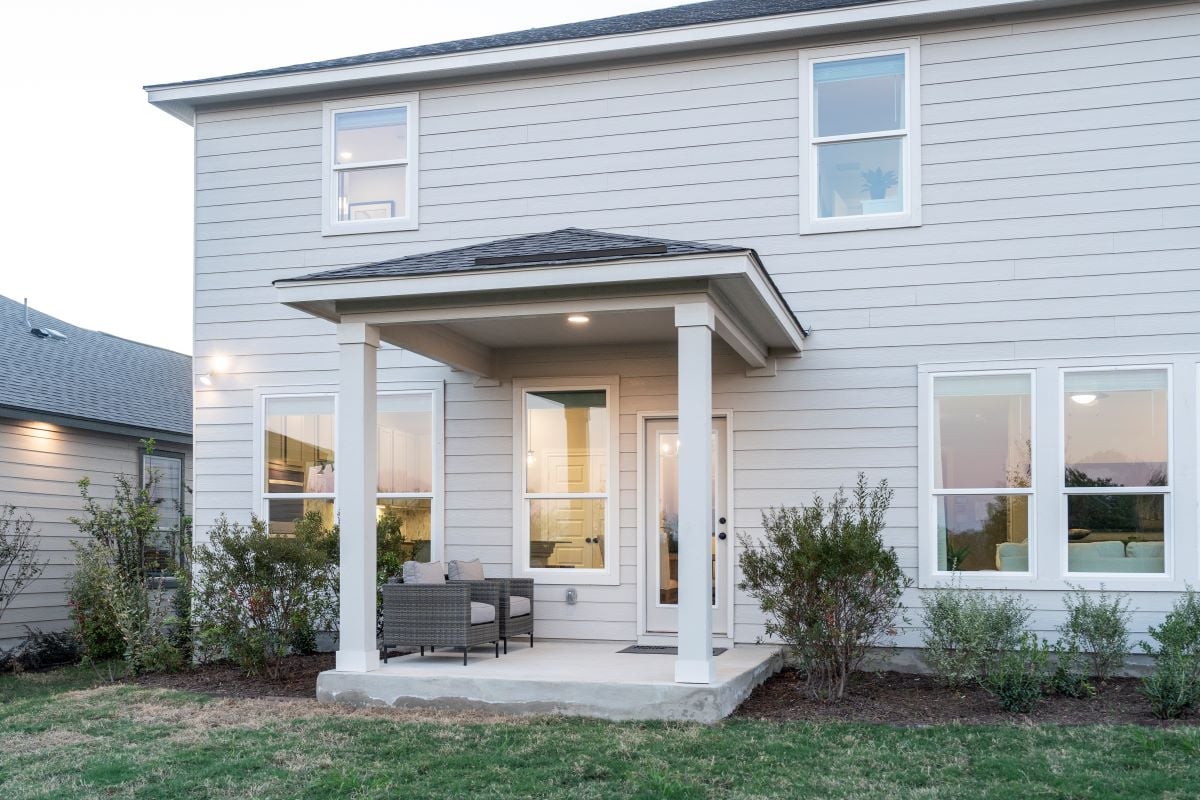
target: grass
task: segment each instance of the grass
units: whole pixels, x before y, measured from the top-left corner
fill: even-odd
[[[1018,726],[899,728],[849,724],[777,723],[737,720],[710,727],[680,724],[618,724],[576,719],[518,719],[318,706],[314,702],[224,699],[122,684],[98,683],[93,672],[79,668],[45,674],[0,677],[0,797],[10,800],[33,798],[471,798],[1086,798],[1192,798],[1200,781],[1200,728]]]

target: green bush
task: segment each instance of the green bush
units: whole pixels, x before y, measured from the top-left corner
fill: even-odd
[[[990,594],[951,586],[931,590],[923,596],[924,658],[935,674],[946,686],[959,687],[986,679],[997,661],[1005,653],[1016,650],[1021,646],[1024,628],[1030,616],[1030,609],[1019,597]]]
[[[1092,698],[1096,693],[1095,687],[1088,678],[1084,655],[1079,651],[1077,642],[1060,639],[1055,648],[1056,667],[1050,679],[1050,687],[1057,694],[1078,699]]]
[[[4,616],[5,612],[16,597],[42,575],[47,562],[39,557],[38,538],[35,534],[33,519],[28,513],[18,513],[17,507],[7,504],[0,504],[0,621]]]
[[[1142,680],[1142,692],[1150,701],[1153,713],[1161,719],[1176,718],[1192,711],[1200,702],[1200,595],[1190,588],[1176,601],[1160,626],[1149,626],[1148,633],[1158,644],[1157,649],[1144,641],[1140,644],[1144,652],[1155,657],[1155,672]]]
[[[845,694],[848,680],[870,648],[883,644],[886,637],[894,636],[897,617],[903,619],[900,595],[912,582],[900,569],[894,550],[883,543],[884,518],[893,494],[886,481],[870,491],[861,472],[851,500],[841,488],[828,505],[818,496],[808,507],[772,509],[763,514],[764,539],[760,543],[744,535],[739,538],[744,549],[739,560],[742,576],[739,587],[758,600],[767,618],[765,632],[786,642],[806,676],[808,691],[822,699],[841,699]]]
[[[1029,713],[1044,694],[1046,682],[1046,669],[1050,645],[1032,633],[1025,633],[1017,648],[1000,656],[989,673],[980,682],[987,692],[995,697],[1004,710],[1016,713]]]
[[[1129,611],[1130,601],[1122,594],[1108,594],[1101,585],[1099,593],[1076,588],[1063,599],[1068,619],[1057,628],[1060,635],[1058,646],[1061,667],[1075,671],[1087,670],[1082,676],[1104,682],[1123,667],[1128,646],[1128,626],[1131,616]]]
[[[229,522],[223,515],[209,533],[209,542],[194,547],[193,614],[201,647],[205,654],[231,658],[247,672],[278,679],[282,660],[297,645],[307,648],[311,631],[332,629],[336,620],[337,567],[330,557],[331,547],[327,534],[301,525],[292,536],[271,536],[262,521],[253,517],[248,527]]]
[[[118,625],[110,588],[114,581],[113,566],[103,550],[90,545],[72,542],[76,555],[75,570],[67,586],[68,602],[76,636],[80,643],[82,660],[86,663],[94,664],[125,657],[125,639]]]

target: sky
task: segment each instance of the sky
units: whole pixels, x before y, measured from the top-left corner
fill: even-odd
[[[147,103],[142,86],[557,24],[674,5],[684,0],[453,0],[434,2],[359,0],[353,3],[305,0],[209,0],[186,2],[127,0],[6,3],[0,16],[0,87],[8,104],[0,132],[6,191],[0,193],[0,293],[72,324],[187,353],[192,352],[192,129]]]

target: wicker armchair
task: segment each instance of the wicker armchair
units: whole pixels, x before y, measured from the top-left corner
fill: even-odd
[[[500,591],[498,587],[487,583],[456,582],[444,584],[412,584],[388,583],[383,585],[383,629],[382,642],[386,656],[388,646],[419,647],[423,656],[425,647],[440,647],[462,648],[465,667],[470,647],[493,642],[497,658],[500,653]],[[471,624],[471,602],[486,603],[496,609],[496,615],[491,622]]]
[[[508,637],[528,634],[531,648],[534,642],[534,583],[532,579],[522,578],[488,578],[484,581],[471,581],[451,580],[451,584],[465,583],[472,585],[495,585],[499,591],[499,605],[500,635],[503,642],[503,653],[507,653]],[[528,602],[528,612],[519,609],[517,616],[512,616],[512,603],[510,599],[514,596],[526,598]]]

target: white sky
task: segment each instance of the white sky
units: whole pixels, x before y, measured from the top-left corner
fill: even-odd
[[[31,306],[73,324],[191,353],[192,229],[192,128],[147,104],[142,86],[529,28],[669,6],[683,0],[469,0],[358,0],[352,4],[312,0],[210,0],[182,3],[160,0],[63,0],[43,2],[5,2],[0,29],[0,83],[6,106],[0,131],[6,191],[0,193],[0,294],[18,300],[28,297]]]

